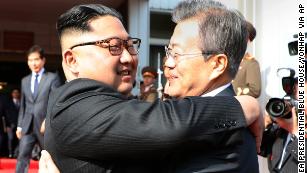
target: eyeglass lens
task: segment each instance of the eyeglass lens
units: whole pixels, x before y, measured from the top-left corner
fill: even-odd
[[[124,47],[126,48],[128,52],[132,55],[136,55],[138,54],[138,50],[140,43],[141,42],[137,39],[122,40],[120,39],[114,38],[109,41],[109,50],[112,55],[120,55],[122,52]]]

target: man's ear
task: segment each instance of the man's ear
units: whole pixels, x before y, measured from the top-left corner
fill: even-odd
[[[78,72],[78,62],[75,55],[71,49],[69,49],[65,50],[62,54],[63,60],[62,64],[64,66],[62,67],[74,74],[77,74]]]
[[[217,54],[219,55],[215,55],[209,59],[211,67],[212,67],[212,72],[209,78],[211,79],[209,80],[211,80],[215,79],[219,77],[226,71],[228,63],[228,57],[224,54]]]

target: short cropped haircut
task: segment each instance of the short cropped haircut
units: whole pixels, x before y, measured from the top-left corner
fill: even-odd
[[[39,53],[41,59],[44,58],[45,58],[44,49],[38,45],[34,45],[28,50],[27,54],[27,58],[31,53],[35,53],[35,52]]]
[[[62,34],[67,30],[71,30],[83,32],[89,32],[92,30],[89,24],[90,21],[95,19],[96,18],[109,15],[118,18],[123,24],[123,19],[120,13],[118,13],[115,9],[99,4],[86,4],[82,5],[79,5],[75,6],[64,13],[58,19],[56,27],[59,38],[61,39]]]
[[[228,9],[222,4],[218,2],[210,0],[184,0],[179,3],[175,8],[172,14],[172,20],[176,23],[182,21],[191,19],[195,19],[199,21],[200,46],[203,52],[213,52],[217,54],[221,53],[225,54],[228,58],[229,63],[227,69],[230,77],[234,78],[238,70],[241,61],[245,53],[247,45],[247,35],[246,22],[244,18],[239,11],[233,10]]]

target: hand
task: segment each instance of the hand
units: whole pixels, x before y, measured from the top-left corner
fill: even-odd
[[[41,156],[39,162],[39,169],[38,173],[60,173],[59,169],[57,167],[53,161],[50,155],[46,150],[42,150],[41,152]]]
[[[41,125],[40,132],[42,134],[44,134],[45,130],[45,120],[44,120]]]
[[[289,119],[281,118],[276,118],[275,120],[278,125],[282,128],[286,130],[290,133],[295,135],[296,133],[297,135],[298,129],[298,123],[296,111],[294,107],[293,107],[291,111],[292,115],[293,116]]]
[[[259,118],[250,125],[249,128],[251,132],[255,138],[257,153],[260,153],[260,149],[262,141],[263,134],[264,128],[264,124],[263,115],[260,115]]]
[[[248,126],[255,122],[261,116],[262,120],[263,119],[262,114],[259,103],[258,102],[255,98],[247,95],[243,95],[239,96],[235,96],[235,97],[240,103],[244,113],[247,125]]]
[[[272,119],[269,114],[265,111],[264,118],[264,124],[265,128],[269,125],[273,123]]]
[[[22,131],[21,133],[22,130],[18,128],[17,127],[16,134],[17,138],[20,140],[22,136]]]
[[[258,153],[260,152],[260,148],[264,129],[264,123],[263,116],[261,111],[260,106],[257,100],[253,97],[245,95],[241,95],[243,96],[236,96],[236,98],[240,103],[241,105],[246,119],[247,125],[252,133],[256,140],[256,148]]]

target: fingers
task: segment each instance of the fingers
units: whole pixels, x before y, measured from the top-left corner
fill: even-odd
[[[21,139],[22,135],[21,131],[20,130],[16,130],[16,135],[18,139]]]
[[[41,125],[40,132],[42,134],[44,134],[45,130],[45,120],[44,120]]]
[[[290,118],[276,118],[275,120],[278,125],[282,128],[288,131],[289,133],[294,134],[298,131],[298,129],[297,114],[295,108],[293,108],[291,109],[292,117]]]
[[[52,159],[50,154],[45,150],[42,150],[41,153],[41,157],[39,161],[39,173],[60,173],[59,169],[56,166]]]
[[[45,150],[42,150],[41,152],[41,156],[39,162],[39,169],[38,173],[48,173],[47,165],[46,160],[46,155],[44,153]]]

